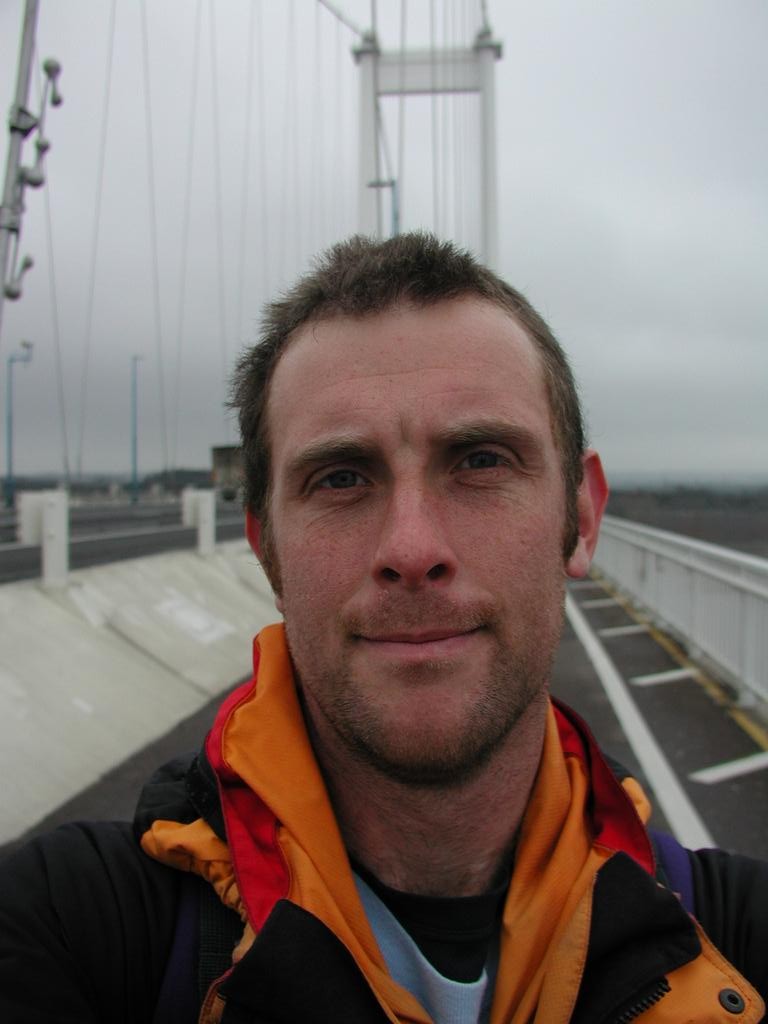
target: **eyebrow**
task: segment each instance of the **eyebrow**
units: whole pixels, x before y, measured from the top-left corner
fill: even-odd
[[[318,440],[310,443],[292,458],[287,465],[287,475],[291,477],[302,476],[317,466],[329,462],[353,462],[360,463],[373,461],[379,450],[378,446],[356,435],[342,435],[331,438]]]
[[[436,439],[436,444],[457,448],[461,448],[484,443],[502,444],[515,449],[519,449],[530,458],[543,455],[543,443],[539,436],[526,427],[503,420],[495,419],[481,419],[453,426],[440,433]]]

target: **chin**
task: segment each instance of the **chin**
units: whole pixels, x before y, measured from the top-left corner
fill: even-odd
[[[458,724],[429,720],[427,711],[421,720],[413,715],[407,723],[395,723],[389,728],[380,727],[355,730],[344,737],[354,754],[380,774],[394,782],[413,788],[446,789],[461,787],[476,778],[504,744],[517,719],[508,722],[499,717],[484,723],[486,728],[467,729],[467,715],[463,715]]]

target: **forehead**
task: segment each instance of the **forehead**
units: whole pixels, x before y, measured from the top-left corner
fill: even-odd
[[[508,312],[485,300],[465,297],[422,307],[403,305],[362,317],[334,317],[310,323],[298,330],[277,364],[270,387],[267,415],[274,454],[290,436],[305,441],[314,431],[355,425],[356,419],[380,422],[390,415],[426,420],[433,416],[502,414],[549,432],[549,405],[540,355],[524,329]]]

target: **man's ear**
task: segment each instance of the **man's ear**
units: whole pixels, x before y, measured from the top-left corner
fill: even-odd
[[[283,608],[278,586],[279,580],[271,574],[273,566],[265,553],[262,541],[262,521],[255,516],[251,510],[246,509],[245,518],[245,531],[248,542],[252,550],[261,564],[273,589],[276,607],[282,614]]]
[[[261,522],[250,509],[246,509],[245,518],[245,531],[248,542],[252,550],[260,562],[262,561],[261,530]]]
[[[599,455],[590,448],[582,455],[583,477],[577,496],[578,536],[576,546],[566,562],[566,575],[574,579],[584,577],[588,571],[598,538],[599,529],[608,496],[608,488]]]

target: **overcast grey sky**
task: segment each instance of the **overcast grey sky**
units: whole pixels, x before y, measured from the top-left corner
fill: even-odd
[[[222,408],[224,372],[241,346],[254,338],[261,302],[290,280],[317,248],[356,229],[357,77],[350,51],[355,37],[314,0],[145,1],[158,271],[154,276],[141,2],[117,0],[108,123],[103,137],[111,1],[40,0],[38,62],[50,54],[61,60],[64,106],[47,113],[48,191],[28,191],[21,249],[35,258],[21,301],[6,304],[0,346],[4,382],[7,356],[23,337],[35,342],[33,364],[16,367],[16,468],[20,473],[62,469],[64,458],[51,282],[54,271],[70,469],[129,471],[131,356],[140,355],[140,469],[208,465],[210,445],[235,439]],[[762,0],[539,0],[535,3],[488,0],[490,23],[505,52],[496,66],[499,204],[499,271],[548,317],[572,358],[584,398],[592,440],[615,480],[635,474],[678,480],[768,479],[768,134],[766,130],[768,8]],[[434,228],[476,245],[476,99],[450,106],[419,98],[404,104],[403,226]],[[23,0],[0,0],[0,105],[8,109],[14,87]],[[436,41],[466,39],[479,21],[479,2],[436,0]],[[409,0],[407,45],[430,44],[429,1]],[[382,47],[400,46],[400,2],[378,3]],[[389,99],[383,109],[393,166],[398,167],[399,104]],[[359,27],[370,27],[368,0],[334,0]],[[103,152],[104,175],[97,234],[94,224]],[[164,365],[165,416],[161,415],[159,351]],[[46,206],[50,203],[53,263],[49,260]],[[441,156],[433,170],[434,131]]]

